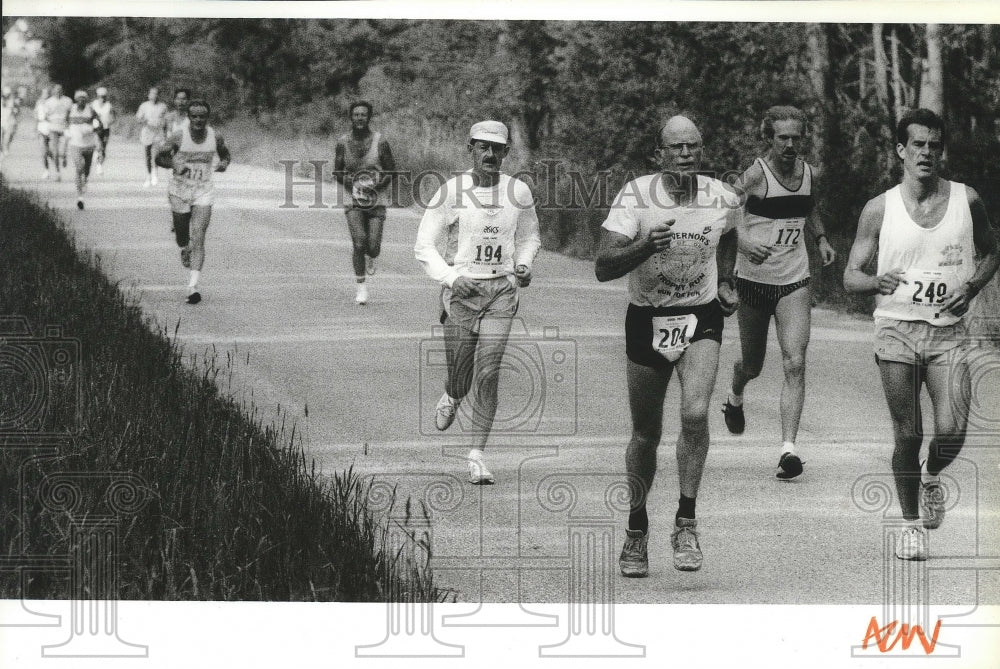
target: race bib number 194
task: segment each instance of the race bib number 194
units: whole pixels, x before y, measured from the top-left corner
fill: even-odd
[[[652,346],[658,353],[671,362],[675,362],[682,356],[695,332],[697,324],[697,318],[693,313],[673,316],[653,316],[652,321]]]

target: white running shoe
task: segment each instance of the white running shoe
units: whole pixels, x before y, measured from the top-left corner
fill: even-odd
[[[448,393],[444,393],[439,400],[436,406],[435,422],[437,430],[442,431],[447,430],[454,420],[459,402],[460,401],[449,396]]]
[[[481,456],[470,452],[469,457],[467,455],[469,472],[469,482],[474,485],[487,485],[495,483],[495,478],[487,468]]]
[[[897,558],[903,560],[923,561],[928,559],[928,539],[926,529],[918,523],[901,529],[896,545],[895,552]]]
[[[143,185],[144,188],[148,188],[150,187],[152,183],[150,179],[148,177],[147,179]]]
[[[366,305],[368,300],[368,294],[367,287],[365,283],[358,283],[357,286],[357,290],[355,300],[358,305]]]
[[[102,175],[103,173],[103,168],[101,163],[97,163],[95,166],[95,171],[97,175]]]
[[[152,185],[155,186],[159,183],[158,182],[157,176],[155,171],[151,173],[151,175],[150,180]]]

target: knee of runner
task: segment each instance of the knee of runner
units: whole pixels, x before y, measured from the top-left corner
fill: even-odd
[[[708,426],[708,407],[706,402],[706,406],[687,407],[681,409],[681,426],[684,431],[696,430],[707,430]]]
[[[795,353],[790,355],[783,355],[783,366],[786,376],[798,377],[803,375],[805,370],[805,354]]]
[[[650,448],[655,449],[659,444],[662,434],[662,427],[658,426],[633,426],[632,435],[632,441],[637,444],[645,448]]]
[[[763,360],[751,363],[744,359],[737,362],[738,370],[742,375],[748,379],[755,379],[760,375],[763,365]]]

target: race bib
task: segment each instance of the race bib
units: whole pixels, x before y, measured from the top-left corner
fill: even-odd
[[[494,272],[503,266],[508,250],[504,248],[500,238],[500,226],[499,221],[495,224],[491,222],[489,217],[483,217],[483,221],[475,224],[480,226],[472,240],[470,247],[471,253],[470,266],[477,272]]]
[[[657,352],[670,362],[675,362],[682,356],[695,332],[698,320],[694,314],[683,314],[672,316],[653,316],[652,321],[652,346]]]
[[[203,162],[187,162],[185,166],[187,170],[183,176],[189,181],[196,182],[207,182],[210,180],[212,171],[212,164]]]
[[[907,283],[900,283],[894,294],[895,299],[902,300],[912,308],[922,312],[934,310],[936,312],[949,300],[954,289],[955,278],[953,273],[933,270],[909,269],[904,274],[904,279]]]
[[[352,197],[360,206],[367,207],[373,206],[377,200],[377,192],[375,186],[375,178],[373,174],[368,172],[363,172],[355,175],[352,184]]]
[[[794,218],[790,219],[781,219],[775,220],[772,236],[769,241],[769,245],[779,248],[794,248],[798,246],[801,241],[805,219],[803,218]]]

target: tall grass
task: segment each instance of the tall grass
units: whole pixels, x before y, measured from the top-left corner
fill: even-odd
[[[7,555],[64,556],[71,550],[71,521],[109,513],[102,491],[109,477],[125,474],[140,482],[147,503],[134,513],[119,516],[118,592],[88,594],[133,599],[293,600],[377,601],[402,595],[422,601],[438,596],[427,568],[427,543],[400,549],[400,535],[370,509],[369,486],[351,469],[328,478],[306,461],[296,429],[280,418],[268,420],[246,398],[235,399],[219,391],[250,358],[227,353],[224,362],[211,355],[197,360],[193,370],[168,333],[150,328],[137,303],[125,298],[101,272],[98,258],[81,256],[53,212],[0,181],[0,315],[26,316],[38,337],[45,326],[61,325],[64,336],[77,339],[81,356],[71,368],[81,381],[79,394],[72,384],[49,384],[46,391],[47,424],[63,429],[71,419],[76,433],[50,457],[26,459],[27,451],[12,449],[11,417],[38,392],[0,340],[0,416],[6,421],[0,436],[0,549]],[[0,597],[71,597],[69,581],[57,572],[33,571],[25,593],[12,572],[0,572]],[[76,483],[82,503],[73,516],[45,509],[40,493],[43,478],[56,472],[88,473]]]

